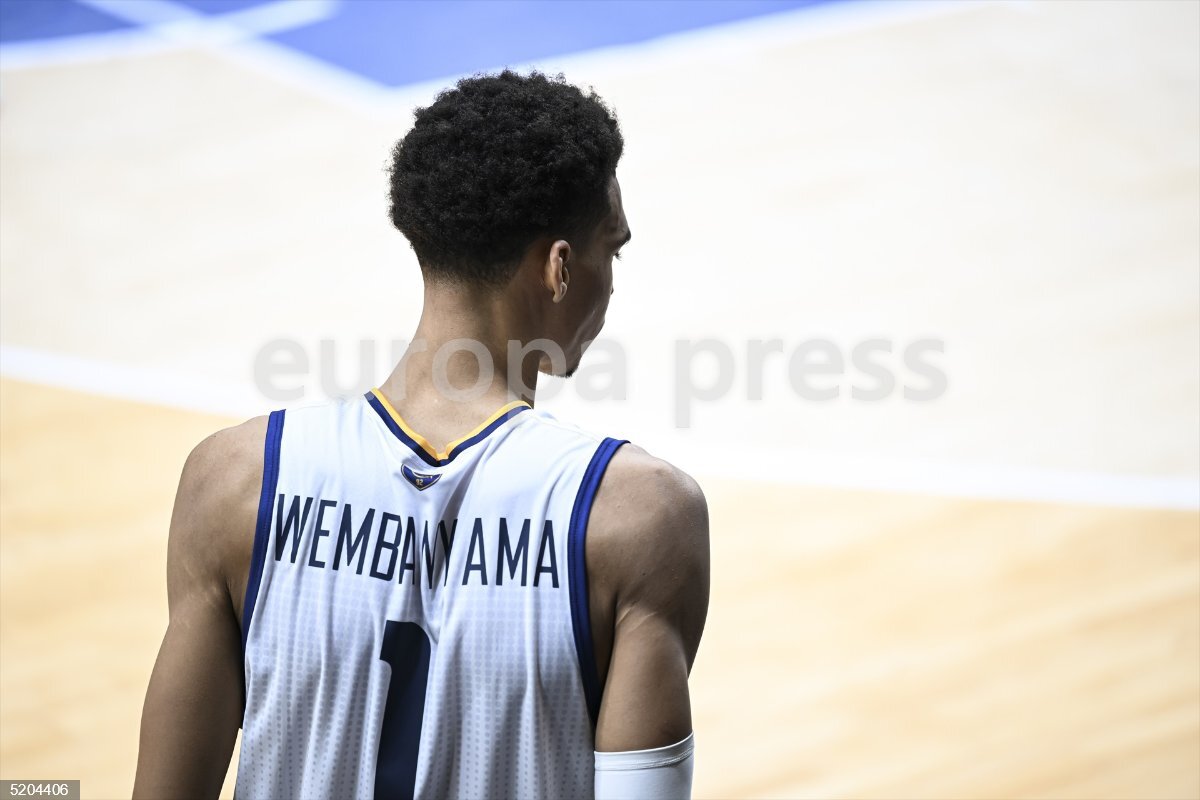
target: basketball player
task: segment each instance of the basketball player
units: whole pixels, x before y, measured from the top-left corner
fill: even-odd
[[[508,72],[463,80],[416,114],[415,127],[395,147],[391,172],[392,219],[414,247],[424,278],[424,309],[408,352],[385,383],[363,397],[256,418],[201,442],[184,466],[170,531],[167,564],[169,623],[145,698],[134,797],[217,797],[240,725],[243,732],[236,786],[237,798],[678,798],[690,795],[693,755],[688,679],[705,620],[708,595],[708,524],[705,500],[692,478],[631,444],[592,435],[533,408],[538,370],[570,375],[602,326],[613,289],[613,260],[631,236],[615,172],[624,144],[616,120],[600,99],[558,79]]]

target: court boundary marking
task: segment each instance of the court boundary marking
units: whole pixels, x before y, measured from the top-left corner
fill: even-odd
[[[711,458],[711,449],[679,437],[669,444],[669,459],[699,476],[717,479],[746,480],[745,463],[755,463],[754,484],[814,487],[927,495],[982,500],[1056,503],[1078,505],[1165,510],[1200,511],[1200,475],[1152,476],[874,456],[849,456],[842,454],[778,449],[746,443],[735,463]],[[0,343],[0,377],[116,399],[240,420],[264,414],[276,406],[248,387],[217,383],[198,374],[153,367],[121,364]],[[320,402],[310,400],[283,406],[293,408]]]

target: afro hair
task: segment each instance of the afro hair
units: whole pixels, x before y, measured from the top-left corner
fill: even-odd
[[[559,75],[551,77],[535,72],[525,76],[506,70],[496,75],[480,75],[460,80],[454,88],[442,91],[431,105],[416,110],[414,127],[393,147],[390,170],[390,213],[393,224],[408,238],[426,275],[456,282],[495,287],[508,282],[529,245],[541,236],[580,239],[608,212],[608,186],[623,152],[623,139],[615,115],[592,90],[586,94]]]

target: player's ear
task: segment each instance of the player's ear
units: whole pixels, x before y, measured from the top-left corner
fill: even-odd
[[[551,246],[543,270],[543,285],[551,294],[552,302],[558,303],[564,298],[569,286],[569,268],[568,264],[571,253],[571,247],[567,240],[555,240]]]

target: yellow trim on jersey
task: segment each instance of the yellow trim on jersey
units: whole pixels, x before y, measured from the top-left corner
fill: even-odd
[[[520,407],[529,407],[529,404],[520,400],[509,402],[491,415],[481,424],[469,433],[456,439],[448,444],[445,453],[438,456],[439,460],[447,458],[454,449],[467,440],[477,435],[490,425],[513,409]]]
[[[470,432],[450,442],[447,446],[445,451],[439,451],[425,438],[410,427],[377,387],[370,390],[399,427],[430,456],[439,461],[448,459],[455,448],[467,440],[477,435],[502,416],[517,407],[530,407],[527,402],[519,400],[510,402],[492,414],[482,423]]]

